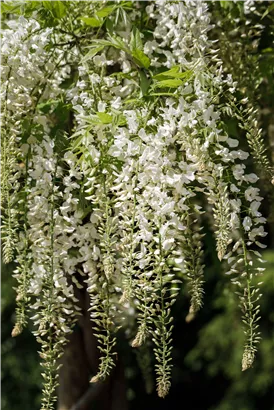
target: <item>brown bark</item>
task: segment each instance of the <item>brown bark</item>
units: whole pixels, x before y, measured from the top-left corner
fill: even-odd
[[[70,337],[63,356],[62,359],[62,366],[60,370],[59,382],[60,382],[58,393],[59,399],[59,403],[58,410],[70,410],[74,403],[76,403],[89,387],[89,369],[87,365],[85,350],[82,335],[80,330],[76,330]]]
[[[117,360],[116,367],[106,381],[97,383],[89,383],[91,376],[95,375],[97,371],[99,362],[99,356],[97,346],[96,339],[93,333],[92,324],[90,320],[88,311],[89,305],[89,300],[86,292],[79,292],[78,297],[83,314],[80,319],[73,333],[71,334],[62,359],[62,365],[60,372],[58,395],[58,410],[127,410],[128,406],[126,398],[126,389],[124,373],[124,369],[121,360]]]

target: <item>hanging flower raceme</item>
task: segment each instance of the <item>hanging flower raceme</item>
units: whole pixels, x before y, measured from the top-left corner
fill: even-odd
[[[104,381],[111,373],[116,361],[116,332],[122,325],[127,330],[132,347],[145,350],[151,345],[156,358],[157,392],[160,397],[165,397],[171,387],[173,308],[185,278],[189,292],[190,306],[186,321],[193,320],[203,305],[204,284],[203,225],[206,218],[215,234],[217,255],[238,289],[246,332],[246,340],[242,365],[243,371],[252,365],[258,341],[259,293],[253,278],[263,270],[254,266],[253,257],[261,257],[253,246],[265,247],[257,239],[266,235],[263,227],[265,220],[259,210],[262,199],[256,184],[258,177],[253,173],[248,173],[245,161],[249,155],[235,138],[230,137],[225,128],[225,116],[241,115],[232,106],[237,85],[230,75],[224,74],[221,61],[208,36],[211,25],[206,3],[185,1],[175,2],[157,0],[148,4],[118,2],[114,4],[79,2],[80,11],[84,8],[95,15],[95,22],[82,18],[90,27],[70,34],[57,23],[50,28],[43,28],[32,20],[22,20],[17,28],[12,22],[6,33],[9,42],[23,42],[17,56],[5,68],[5,124],[13,123],[5,128],[3,167],[3,200],[7,207],[4,213],[4,252],[6,263],[12,259],[11,241],[16,243],[17,319],[13,335],[19,334],[26,323],[26,312],[31,309],[37,339],[41,344],[44,373],[43,410],[53,408],[59,363],[67,338],[80,312],[75,294],[75,288],[86,290],[90,298],[89,312],[100,355],[99,371],[92,377],[91,382]],[[30,128],[28,139],[20,138],[20,129],[27,121],[42,127]],[[15,75],[15,63],[19,57],[28,64]],[[135,313],[135,325],[126,320],[126,311]],[[58,122],[64,120],[66,129],[58,133]],[[53,45],[57,35],[58,44],[65,44],[63,51]],[[40,106],[40,98],[50,101]],[[67,108],[60,113],[56,107]],[[260,135],[254,139],[260,144]],[[258,146],[250,144],[253,151]]]
[[[22,16],[17,20],[9,20],[3,34],[2,60],[3,64],[2,71],[1,95],[3,106],[2,136],[1,143],[2,150],[1,165],[3,171],[1,181],[2,232],[4,261],[7,263],[13,261],[16,257],[17,267],[14,274],[18,282],[17,295],[17,321],[12,335],[17,336],[27,324],[27,307],[30,300],[26,293],[28,286],[32,257],[28,251],[30,246],[28,234],[28,197],[33,178],[29,176],[29,164],[32,157],[32,145],[37,139],[41,141],[44,131],[48,132],[50,128],[50,121],[39,108],[39,103],[43,106],[44,102],[51,98],[57,98],[61,91],[59,86],[67,74],[69,68],[56,69],[63,62],[64,52],[58,49],[46,50],[51,40],[52,28],[43,29],[35,18],[26,19]]]

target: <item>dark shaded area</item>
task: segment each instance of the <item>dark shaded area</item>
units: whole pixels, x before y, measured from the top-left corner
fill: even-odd
[[[39,346],[29,329],[26,330],[16,338],[11,338],[11,332],[14,324],[15,316],[15,293],[12,288],[17,282],[11,277],[14,266],[10,265],[6,266],[2,266],[2,272],[1,301],[2,313],[1,322],[2,326],[1,341],[1,353],[2,357],[1,366],[1,385],[2,389],[1,402],[1,409],[16,410],[20,408],[25,409],[39,409],[40,403],[40,394],[42,386],[42,379],[40,373],[38,352]]]

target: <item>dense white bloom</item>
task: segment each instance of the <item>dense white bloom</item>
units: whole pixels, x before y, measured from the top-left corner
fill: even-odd
[[[253,216],[255,216],[260,217],[261,215],[261,214],[258,210],[261,204],[261,202],[257,201],[253,201],[252,203],[251,201],[250,208],[251,212]]]
[[[253,228],[249,233],[248,236],[251,241],[254,242],[257,237],[258,236],[265,237],[267,234],[264,230],[263,226],[261,226],[257,228]]]
[[[263,199],[263,198],[258,195],[259,194],[259,190],[258,188],[250,187],[245,190],[245,196],[246,200],[251,202],[252,201],[259,201]]]
[[[249,231],[252,225],[252,221],[250,217],[245,217],[243,221],[243,226],[245,230],[245,231]]]
[[[248,13],[254,12],[255,8],[255,1],[253,0],[245,0],[243,4],[244,8],[244,13],[246,14],[250,14]]]
[[[246,167],[244,164],[238,164],[234,166],[233,165],[232,171],[233,169],[233,174],[236,180],[242,181],[244,178],[244,171]]]
[[[258,188],[252,185],[259,179],[254,173],[247,174],[244,162],[250,154],[238,148],[239,142],[223,129],[223,113],[230,115],[231,107],[225,103],[227,94],[235,93],[236,84],[218,59],[207,34],[211,27],[207,3],[188,1],[173,2],[157,0],[145,8],[155,29],[144,45],[141,65],[133,49],[132,35],[126,22],[120,22],[117,14],[118,34],[124,39],[114,38],[119,43],[112,47],[110,40],[100,39],[100,47],[92,58],[83,58],[77,46],[63,50],[56,47],[49,59],[47,48],[55,39],[55,27],[43,29],[35,19],[8,21],[8,29],[4,30],[3,53],[3,87],[1,95],[9,113],[10,132],[15,142],[20,138],[23,118],[28,117],[37,130],[19,147],[20,156],[29,161],[25,177],[18,168],[10,181],[25,179],[24,196],[27,201],[25,231],[20,233],[18,247],[20,251],[17,261],[21,265],[27,240],[30,258],[25,265],[29,270],[28,293],[33,296],[34,323],[38,328],[35,334],[47,338],[47,328],[53,328],[63,344],[78,311],[74,290],[88,288],[91,316],[98,329],[98,342],[103,353],[97,379],[104,378],[114,365],[113,350],[115,339],[112,333],[121,309],[130,316],[134,308],[138,313],[138,331],[132,344],[139,347],[151,333],[155,344],[158,393],[164,397],[169,388],[170,368],[170,355],[171,325],[170,306],[174,303],[181,277],[186,276],[190,282],[191,295],[190,320],[202,305],[203,277],[201,215],[205,212],[214,229],[218,259],[226,259],[236,281],[244,290],[248,279],[246,264],[253,265],[246,247],[263,246],[256,238],[266,236],[263,227],[265,220],[259,210],[262,199]],[[70,127],[64,155],[59,159],[57,146],[62,139],[55,131],[54,109],[56,101],[64,101],[72,106],[75,119],[73,132]],[[71,76],[70,67],[78,67],[77,80],[66,91],[61,90],[63,81]],[[134,9],[128,13],[132,21],[140,15],[140,9]],[[50,112],[45,116],[39,106],[49,102]],[[160,77],[168,79],[162,88]],[[174,77],[169,78],[168,69],[172,69]],[[108,17],[114,24],[114,14]],[[15,273],[20,276],[19,267]]]
[[[257,175],[253,173],[245,175],[245,178],[244,178],[246,182],[252,183],[256,183],[258,180],[259,179]]]

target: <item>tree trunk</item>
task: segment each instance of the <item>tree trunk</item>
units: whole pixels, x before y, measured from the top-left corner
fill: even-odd
[[[96,339],[93,333],[92,324],[90,320],[88,311],[89,303],[89,299],[86,292],[79,292],[78,298],[83,314],[69,338],[64,354],[61,360],[62,364],[60,371],[58,395],[58,410],[128,410],[128,406],[126,398],[126,388],[123,365],[120,359],[117,360],[116,366],[110,376],[103,382],[92,384],[89,382],[92,376],[96,374],[99,362],[99,356],[97,346]]]

